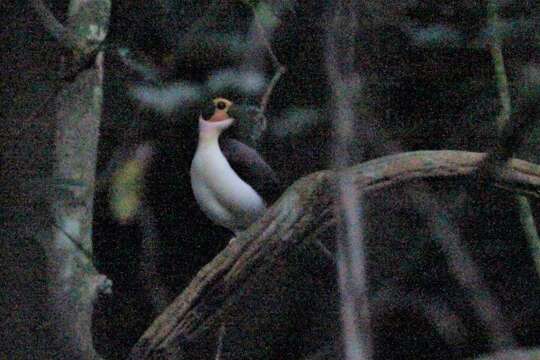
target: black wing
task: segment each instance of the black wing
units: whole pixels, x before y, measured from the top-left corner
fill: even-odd
[[[237,140],[229,138],[224,138],[219,141],[221,150],[227,160],[232,168],[238,175],[243,180],[251,186],[256,192],[260,194],[267,204],[270,205],[281,195],[281,187],[278,178],[272,169],[253,148]]]

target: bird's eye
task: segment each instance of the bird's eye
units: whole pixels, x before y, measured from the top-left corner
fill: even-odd
[[[222,101],[218,101],[216,105],[217,109],[222,110],[224,110],[226,107],[226,103]]]

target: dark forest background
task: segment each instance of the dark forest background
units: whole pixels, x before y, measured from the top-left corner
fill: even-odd
[[[105,55],[102,114],[99,138],[92,242],[94,267],[112,281],[112,293],[98,296],[92,319],[92,335],[96,351],[105,359],[123,359],[152,321],[187,285],[199,270],[227,245],[233,234],[212,224],[199,209],[191,192],[188,169],[197,144],[197,115],[207,100],[220,96],[257,107],[277,69],[264,43],[268,40],[277,59],[286,70],[273,89],[266,111],[268,125],[259,149],[286,187],[307,174],[334,167],[334,122],[338,119],[327,69],[327,38],[335,1],[227,1],[127,0],[113,1],[107,37],[102,46]],[[500,37],[513,108],[511,120],[535,124],[535,113],[527,110],[540,99],[526,86],[540,82],[540,5],[534,1],[499,1],[499,28],[489,22],[486,1],[358,1],[356,13],[357,34],[350,34],[355,55],[352,69],[362,81],[353,100],[356,114],[349,151],[351,164],[405,151],[448,149],[491,153],[499,141],[496,119],[501,109],[490,45],[496,31]],[[3,237],[0,257],[1,309],[2,336],[0,346],[8,358],[61,358],[62,340],[46,320],[47,294],[45,255],[31,240],[41,224],[20,229],[21,220],[44,211],[25,199],[48,195],[38,178],[49,173],[51,146],[46,137],[55,131],[55,124],[40,122],[40,111],[55,92],[62,51],[43,25],[28,2],[3,1],[0,6],[1,88],[2,162]],[[399,187],[368,197],[365,207],[369,289],[374,294],[419,294],[444,304],[460,328],[441,330],[415,305],[376,314],[372,322],[375,359],[462,359],[490,351],[490,334],[479,322],[471,304],[452,275],[423,214]],[[500,190],[470,191],[469,181],[429,181],[429,192],[447,209],[509,325],[516,347],[540,346],[540,285],[537,265],[521,222],[519,202],[514,195]],[[517,158],[539,163],[540,127],[534,125],[514,150]],[[69,3],[53,0],[44,2],[60,21],[65,21]],[[280,356],[297,359],[306,353],[297,340]],[[540,215],[539,202],[529,199],[534,215]],[[254,14],[264,29],[263,33],[254,21]],[[295,338],[295,326],[287,336]],[[38,153],[37,161],[26,155]]]

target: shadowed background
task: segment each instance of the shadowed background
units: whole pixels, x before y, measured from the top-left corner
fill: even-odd
[[[286,185],[311,172],[331,167],[332,113],[330,105],[330,89],[324,63],[324,39],[331,1],[276,2],[151,0],[146,2],[113,1],[105,61],[104,102],[98,157],[98,179],[103,180],[96,195],[94,227],[94,264],[113,281],[113,294],[98,299],[93,324],[96,349],[106,358],[123,358],[154,317],[187,285],[197,271],[227,244],[232,234],[211,224],[195,203],[189,181],[189,167],[197,142],[196,127],[199,107],[216,95],[256,105],[275,71],[253,23],[253,7],[261,20],[277,57],[287,70],[275,87],[267,110],[268,128],[260,144],[261,152]],[[356,143],[349,149],[354,163],[399,151],[449,149],[490,152],[496,141],[495,117],[499,110],[492,62],[487,45],[492,28],[488,27],[484,2],[361,2],[355,65],[363,80],[362,93],[357,102]],[[450,359],[476,355],[488,349],[487,333],[477,323],[470,305],[462,301],[462,292],[448,274],[445,258],[434,244],[426,220],[399,188],[370,197],[366,209],[370,290],[391,289],[447,301],[452,314],[460,318],[468,336],[449,346],[418,307],[413,311],[391,311],[374,317],[375,358],[440,359],[443,352]],[[467,184],[433,183],[429,184],[443,205],[450,206],[450,213],[493,293],[497,296],[519,344],[536,346],[540,337],[539,283],[521,227],[514,197],[492,189],[461,203],[459,194]],[[38,150],[47,158],[48,145],[40,142],[40,133],[53,130],[53,125],[29,119],[54,89],[51,83],[58,65],[55,44],[25,4],[6,2],[0,15],[6,28],[2,33],[2,98],[3,145],[15,150],[6,151],[8,160]],[[538,6],[532,2],[505,1],[500,10],[503,26],[503,49],[513,97],[525,76],[538,76]],[[47,302],[45,292],[34,298],[24,296],[42,285],[42,276],[32,270],[42,255],[33,247],[21,243],[3,243],[0,261],[8,271],[0,276],[12,288],[5,294],[19,294],[29,309],[36,309],[38,325],[41,306]],[[114,203],[111,188],[135,181],[137,207],[125,218],[113,211],[124,211],[126,205]],[[32,165],[9,167],[2,172],[3,188],[17,187],[16,181],[38,171]],[[539,163],[537,127],[518,151],[520,158]],[[1,344],[21,349],[47,346],[21,340],[28,327],[21,322],[21,328]],[[49,0],[48,4],[60,20],[65,18],[67,3]],[[131,177],[121,170],[135,158],[143,171]],[[30,205],[6,192],[2,200],[21,208]],[[11,238],[21,231],[15,226],[2,229]],[[291,358],[301,350],[291,348]]]

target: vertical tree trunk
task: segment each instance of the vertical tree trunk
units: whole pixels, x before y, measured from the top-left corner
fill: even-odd
[[[51,208],[54,218],[52,233],[46,248],[49,268],[49,288],[53,305],[52,310],[60,321],[61,329],[66,335],[71,353],[81,358],[88,359],[97,358],[92,342],[91,323],[93,304],[99,288],[105,284],[105,278],[97,274],[92,264],[91,251],[91,236],[92,212],[99,128],[102,104],[103,52],[98,52],[91,67],[78,72],[72,83],[66,83],[56,98],[55,115],[57,127],[55,143],[55,155],[54,178],[68,183],[63,192],[56,191]],[[81,64],[86,62],[86,55],[92,61],[92,50],[85,54],[84,49],[92,49],[105,38],[110,3],[106,0],[95,0],[87,2],[78,0],[72,0],[70,4],[68,29],[81,39],[84,46]],[[74,49],[73,53],[75,57],[79,56],[79,49]]]
[[[75,353],[79,353],[82,358],[95,358],[91,338],[91,325],[92,303],[96,295],[97,287],[104,283],[103,277],[97,274],[92,264],[91,253],[91,235],[93,191],[95,180],[95,171],[97,144],[102,98],[102,54],[99,54],[93,67],[78,74],[74,82],[65,86],[58,96],[56,104],[57,108],[55,115],[57,124],[54,178],[72,183],[56,193],[51,208],[54,223],[51,235],[46,236],[49,242],[45,246],[48,261],[49,287],[53,305],[52,309],[61,321],[61,327],[67,336]]]
[[[106,278],[95,272],[91,257],[91,226],[97,145],[102,101],[103,55],[96,48],[105,37],[110,9],[110,0],[73,1],[70,5],[68,24],[65,28],[76,42],[76,47],[68,47],[61,58],[59,48],[49,37],[43,27],[52,32],[51,22],[63,29],[43,3],[34,0],[32,9],[24,4],[11,6],[16,13],[29,19],[9,28],[15,31],[10,38],[12,48],[22,52],[12,58],[28,64],[4,63],[10,75],[20,72],[20,76],[12,76],[19,83],[1,90],[14,92],[11,114],[4,117],[7,121],[6,141],[2,141],[2,162],[8,166],[1,176],[2,200],[2,245],[0,261],[3,267],[0,279],[3,283],[1,305],[6,315],[1,317],[2,338],[0,342],[0,358],[17,358],[92,359],[100,358],[93,349],[91,331],[92,304],[99,288],[107,285]],[[69,77],[63,79],[55,73],[63,60],[74,67],[68,70]],[[56,31],[53,35],[62,43],[62,39]],[[21,38],[28,42],[18,46]]]

